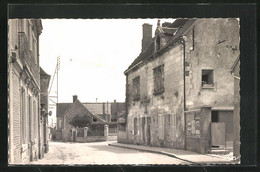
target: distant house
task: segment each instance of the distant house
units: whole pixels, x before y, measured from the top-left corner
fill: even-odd
[[[226,19],[177,19],[172,23],[163,23],[162,25],[158,22],[154,37],[152,37],[152,26],[148,24],[143,24],[143,29],[142,50],[140,54],[125,71],[126,79],[126,115],[125,119],[126,131],[126,143],[137,144],[190,150],[203,153],[208,153],[214,148],[228,148],[232,149],[233,137],[233,131],[234,89],[233,78],[230,72],[230,68],[239,54],[239,23],[238,19],[228,18]]]
[[[108,139],[108,137],[112,135],[116,135],[117,131],[117,114],[124,110],[124,103],[120,103],[115,101],[112,103],[106,102],[108,103],[81,103],[77,98],[77,96],[73,96],[73,103],[58,103],[57,110],[57,124],[56,139],[66,141],[93,141],[104,140]],[[84,137],[84,135],[88,139],[83,139],[78,137]]]

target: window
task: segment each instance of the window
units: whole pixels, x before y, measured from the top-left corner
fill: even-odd
[[[219,120],[218,117],[219,119],[218,115],[218,111],[212,111],[211,114],[211,122],[219,122]]]
[[[202,87],[213,87],[214,85],[213,70],[202,70]]]
[[[164,65],[162,65],[158,67],[154,69],[153,68],[154,80],[154,95],[163,93],[164,91]]]
[[[95,117],[93,117],[93,122],[97,122],[97,118]]]
[[[159,121],[158,119],[159,127],[159,139],[164,139],[164,118],[163,114],[159,114]]]
[[[135,101],[140,100],[140,77],[139,76],[133,79],[133,100]]]

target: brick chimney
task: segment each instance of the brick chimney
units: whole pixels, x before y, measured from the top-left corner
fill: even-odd
[[[147,49],[149,45],[152,41],[152,25],[145,23],[141,26],[143,27],[143,32],[142,47],[142,52],[143,52]]]
[[[73,103],[78,99],[77,96],[78,95],[73,95]]]

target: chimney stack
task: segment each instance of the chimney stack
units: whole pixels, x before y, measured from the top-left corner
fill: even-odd
[[[78,99],[77,96],[78,95],[73,95],[73,103]]]
[[[143,27],[143,32],[142,47],[142,52],[143,52],[147,49],[149,45],[152,41],[152,25],[145,23],[141,26]]]

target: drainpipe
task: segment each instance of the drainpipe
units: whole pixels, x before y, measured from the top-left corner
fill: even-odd
[[[184,149],[187,149],[186,144],[187,141],[186,136],[187,132],[186,131],[186,113],[185,115],[186,107],[186,98],[185,83],[185,51],[186,45],[185,41],[184,36],[181,36],[180,39],[181,39],[180,42],[182,44],[183,48],[183,77],[184,85],[183,83],[184,89],[184,131],[185,135],[184,140]]]

